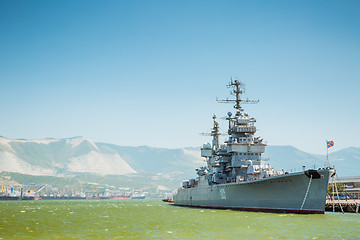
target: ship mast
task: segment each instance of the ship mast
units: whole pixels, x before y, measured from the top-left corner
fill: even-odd
[[[219,129],[219,125],[217,121],[216,120],[216,115],[214,114],[213,116],[214,124],[213,128],[211,132],[211,136],[213,136],[213,148],[216,152],[217,149],[219,149],[219,136],[220,134]]]
[[[214,114],[212,118],[213,118],[213,128],[212,128],[210,133],[201,133],[201,135],[203,135],[212,136],[213,138],[212,145],[212,149],[216,152],[219,148],[219,136],[222,135],[227,135],[225,134],[220,132],[219,129],[219,124],[216,120],[216,115]]]
[[[219,100],[217,99],[218,102],[223,103],[235,103],[234,107],[237,111],[236,112],[236,116],[240,116],[240,112],[243,111],[241,104],[245,103],[254,104],[259,102],[259,100],[257,100],[241,99],[241,95],[245,93],[245,84],[241,82],[238,80],[234,80],[233,82],[232,78],[230,82],[227,86],[229,88],[233,88],[231,92],[230,91],[231,95],[235,95],[236,99],[231,99]]]

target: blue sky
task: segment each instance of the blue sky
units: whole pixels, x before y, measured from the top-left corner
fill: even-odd
[[[0,135],[10,138],[65,138],[80,135],[95,141],[126,145],[145,145],[170,148],[198,146],[209,140],[198,133],[210,130],[214,113],[221,117],[233,109],[231,105],[216,103],[216,98],[229,98],[229,91],[225,86],[231,77],[237,78],[246,84],[247,97],[261,100],[259,104],[245,106],[246,111],[257,119],[258,133],[271,145],[292,145],[304,151],[322,154],[326,153],[325,140],[330,138],[336,142],[333,151],[352,146],[359,147],[360,89],[360,1],[137,1],[0,1],[0,108]],[[222,129],[226,132],[226,122],[221,120]]]

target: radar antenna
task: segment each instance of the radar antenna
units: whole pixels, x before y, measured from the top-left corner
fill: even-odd
[[[243,111],[241,104],[246,103],[250,104],[254,104],[259,102],[259,100],[253,100],[245,99],[241,99],[241,95],[245,93],[245,84],[237,80],[234,80],[233,82],[232,77],[230,82],[227,86],[228,88],[232,88],[231,95],[237,96],[236,97],[236,99],[217,100],[217,102],[224,103],[235,103],[234,108],[238,110],[236,114],[238,115],[241,112],[239,111]]]

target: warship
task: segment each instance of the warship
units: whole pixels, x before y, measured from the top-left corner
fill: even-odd
[[[265,150],[266,144],[261,137],[256,137],[255,118],[249,116],[241,106],[245,103],[257,103],[257,100],[242,99],[246,86],[238,80],[231,80],[228,86],[231,90],[236,99],[216,100],[220,102],[234,103],[235,114],[228,113],[226,119],[228,123],[228,138],[223,144],[219,144],[220,129],[214,114],[212,131],[208,135],[212,136],[212,143],[205,143],[201,149],[201,156],[205,158],[206,166],[199,167],[196,171],[198,176],[196,178],[183,181],[173,198],[174,204],[180,206],[227,209],[268,212],[315,213],[320,214],[324,213],[329,179],[335,174],[335,170],[329,167],[316,169],[309,169],[297,172],[276,171],[269,165],[268,159],[261,157]]]

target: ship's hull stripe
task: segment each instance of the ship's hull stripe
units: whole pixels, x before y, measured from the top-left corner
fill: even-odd
[[[265,212],[283,212],[292,213],[311,214],[324,214],[325,211],[317,210],[309,210],[291,209],[271,208],[255,208],[241,207],[237,207],[217,206],[213,206],[197,205],[177,204],[173,204],[177,206],[188,207],[206,208],[217,209],[223,209],[242,210],[246,211]]]

